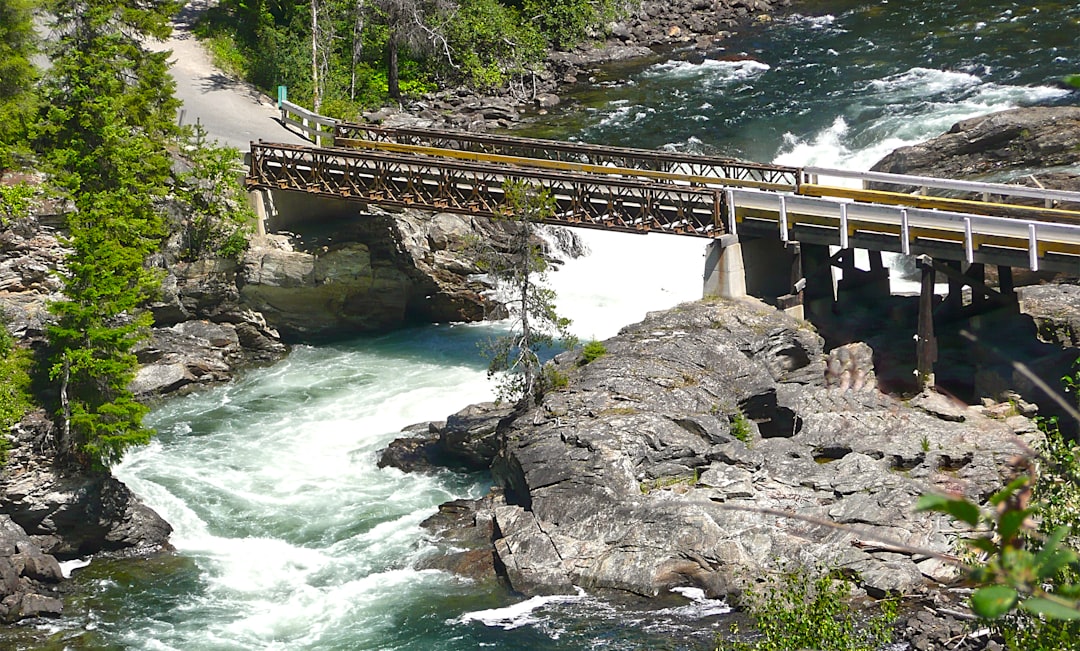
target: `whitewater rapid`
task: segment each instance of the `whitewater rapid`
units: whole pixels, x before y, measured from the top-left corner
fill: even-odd
[[[422,649],[426,651],[463,651],[481,648],[546,650],[708,648],[725,606],[694,594],[675,595],[657,611],[606,602],[585,594],[525,602],[441,572],[416,570],[415,561],[432,552],[432,542],[419,524],[447,500],[484,495],[490,478],[446,472],[412,475],[376,467],[377,454],[407,425],[443,418],[469,404],[494,397],[477,344],[499,332],[499,326],[443,324],[319,347],[299,346],[279,365],[248,371],[236,383],[165,401],[149,417],[160,433],[153,444],[129,454],[115,472],[175,527],[176,559],[143,577],[95,564],[73,571],[83,595],[61,625],[86,648],[177,650]],[[937,135],[958,120],[1006,108],[1068,99],[1068,92],[1049,82],[1063,70],[1080,70],[1075,41],[1033,52],[1030,43],[1011,44],[1013,35],[1033,33],[1057,16],[1019,13],[999,2],[981,27],[964,14],[974,3],[914,1],[903,3],[866,3],[844,13],[788,16],[726,41],[727,57],[698,64],[675,60],[647,67],[582,95],[573,114],[552,117],[543,135],[602,143],[704,152],[787,164],[864,169],[893,148]],[[559,309],[582,340],[606,338],[647,313],[700,297],[705,241],[688,237],[610,233],[578,231],[592,255],[567,262],[552,277]],[[1062,4],[1061,20],[1076,20],[1076,5]],[[992,39],[996,48],[993,62],[978,49]],[[1052,23],[1039,38],[1061,40]],[[874,28],[884,12],[892,23]]]

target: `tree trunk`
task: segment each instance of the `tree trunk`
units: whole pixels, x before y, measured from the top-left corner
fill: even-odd
[[[360,61],[363,51],[363,38],[364,22],[365,0],[357,0],[355,11],[355,18],[353,26],[353,32],[352,51],[350,75],[350,100],[355,101],[356,97],[357,71],[357,67]]]
[[[312,76],[313,92],[312,110],[316,113],[320,111],[321,103],[318,62],[318,0],[311,0],[312,61]]]
[[[62,417],[62,425],[60,439],[57,443],[57,454],[62,458],[68,456],[72,451],[70,423],[71,410],[68,393],[68,389],[70,378],[70,363],[67,355],[65,352],[63,364],[63,373],[60,391],[60,398]]]
[[[391,27],[388,43],[388,70],[387,74],[388,92],[389,97],[399,100],[401,96],[399,84],[398,57],[398,51],[399,47],[397,31]]]

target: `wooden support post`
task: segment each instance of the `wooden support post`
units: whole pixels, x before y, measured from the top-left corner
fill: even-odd
[[[778,297],[778,307],[788,314],[800,319],[805,319],[805,310],[804,306],[805,300],[805,289],[807,282],[803,274],[802,255],[800,243],[790,241],[786,243],[786,248],[792,257],[791,262],[790,285],[788,294]]]
[[[920,255],[917,260],[917,265],[922,273],[921,291],[920,295],[916,349],[917,362],[916,371],[917,378],[920,389],[930,388],[935,384],[933,366],[937,359],[937,345],[934,333],[933,314],[934,289],[935,273],[932,261],[928,256]]]
[[[948,267],[955,272],[947,274],[948,278],[949,290],[945,302],[948,313],[954,315],[958,314],[963,307],[963,288],[965,285],[961,271],[959,261],[943,261],[942,265]]]
[[[972,289],[972,306],[976,312],[984,308],[989,299],[983,288],[985,287],[985,265],[981,263],[972,263],[968,268],[966,274],[973,281],[971,285]]]
[[[1015,288],[1012,267],[1000,265],[998,266],[999,290],[1002,295],[1011,297],[1015,295]]]
[[[882,251],[868,250],[867,252],[870,265],[870,272],[881,273],[887,273],[883,262]]]

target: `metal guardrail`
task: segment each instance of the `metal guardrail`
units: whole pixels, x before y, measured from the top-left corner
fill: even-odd
[[[434,148],[443,151],[474,152],[484,155],[518,158],[520,164],[533,164],[537,161],[559,161],[571,165],[612,166],[621,170],[607,173],[623,173],[627,170],[647,170],[672,175],[672,182],[699,183],[705,177],[722,179],[731,184],[792,190],[796,189],[800,177],[798,168],[750,162],[728,158],[635,148],[605,146],[582,143],[420,128],[390,128],[341,121],[334,130],[336,146],[383,148],[392,145]]]
[[[768,230],[776,229],[782,241],[795,240],[816,241],[846,248],[857,246],[912,255],[924,253],[937,257],[944,251],[951,253],[950,257],[968,262],[985,262],[1010,266],[1080,273],[1080,225],[937,210],[842,201],[827,197],[812,197],[734,188],[726,191],[726,207],[725,224],[729,232],[738,234],[738,229],[765,224]]]
[[[318,146],[332,145],[334,140],[334,131],[338,123],[336,119],[326,117],[310,111],[283,98],[279,98],[278,105],[281,115],[281,120],[283,124],[290,126],[300,131],[303,136]]]

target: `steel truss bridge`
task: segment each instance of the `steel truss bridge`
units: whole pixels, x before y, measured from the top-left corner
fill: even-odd
[[[1007,184],[946,180],[912,176],[768,165],[682,153],[417,128],[386,128],[360,124],[335,123],[332,147],[310,147],[260,142],[251,144],[248,188],[304,192],[383,205],[493,216],[506,216],[505,183],[518,181],[548,192],[554,199],[557,211],[547,222],[561,225],[638,232],[655,232],[712,238],[733,235],[910,254],[971,263],[1060,271],[1080,275],[1080,194]]]

